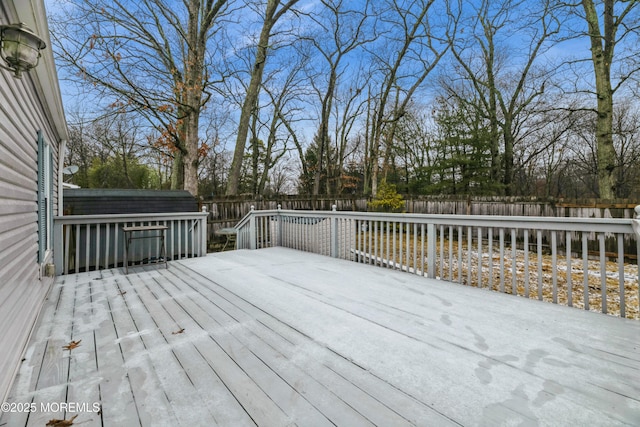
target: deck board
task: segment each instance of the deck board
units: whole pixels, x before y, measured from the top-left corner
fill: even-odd
[[[72,285],[67,287],[63,286],[55,303],[55,308],[48,325],[48,335],[42,338],[47,342],[43,354],[35,388],[42,391],[33,395],[32,403],[36,404],[38,409],[51,402],[65,402],[69,373],[70,353],[62,348],[71,341],[73,324],[68,321],[69,313],[74,313],[76,288],[74,278],[68,278]],[[65,411],[61,410],[56,406],[51,412],[45,413],[39,410],[30,413],[28,419],[29,425],[44,425],[51,419],[65,419]]]
[[[281,322],[219,285],[211,286],[211,281],[198,275],[194,271],[182,268],[179,274],[190,277],[191,283],[206,279],[208,286],[201,289],[202,295],[216,302],[232,317],[241,321],[242,328],[235,333],[245,342],[260,340],[276,350],[291,362],[287,369],[293,366],[304,371],[314,380],[323,385],[328,392],[325,396],[320,396],[321,401],[335,397],[332,403],[334,412],[345,405],[354,409],[357,414],[346,412],[338,415],[351,418],[348,423],[342,423],[340,419],[331,419],[341,425],[357,425],[365,419],[377,425],[402,425],[412,422],[405,418],[402,411],[394,410],[393,399],[399,392],[382,381],[373,381],[373,384],[359,384],[354,375],[347,373],[344,377],[335,371],[341,369],[349,373],[349,367],[355,367],[351,362],[333,353],[326,348],[315,343],[295,329]],[[428,419],[444,426],[447,422],[441,416],[429,417],[433,412],[428,410],[412,419]],[[400,401],[408,399],[405,395],[398,397]]]
[[[67,393],[65,397],[65,401],[91,403],[100,401],[100,387],[95,338],[93,296],[93,282],[82,284],[74,283],[75,293],[73,315],[73,324],[71,332],[71,340],[79,342],[79,347],[72,350],[65,350],[66,355],[69,359],[69,371]],[[98,427],[102,426],[101,416],[97,414],[86,420],[86,427]],[[65,411],[62,419],[70,418]]]
[[[80,425],[201,426],[432,425],[640,425],[640,322],[554,305],[281,248],[252,251],[233,251],[169,263],[169,268],[133,267],[127,276],[117,269],[59,277],[49,296],[10,395],[11,402],[98,402],[102,413],[80,412],[75,422]],[[70,418],[74,413],[1,414],[0,426],[42,426],[51,418]],[[61,349],[68,341],[82,339],[81,346],[71,351]]]
[[[122,297],[113,279],[113,271],[108,270],[98,273],[92,280],[94,318],[93,322],[95,341],[97,349],[96,356],[96,362],[100,375],[99,392],[106,402],[101,407],[100,415],[95,413],[94,417],[99,416],[105,425],[140,425],[140,420],[123,353],[122,346],[118,337],[111,301]],[[108,396],[119,396],[119,398],[106,400]]]
[[[211,299],[207,296],[207,288],[203,288],[198,295],[207,297],[196,300],[189,299],[180,302],[186,311],[197,317],[199,324],[208,329],[215,330],[220,328],[224,330],[233,329],[233,339],[229,339],[229,334],[218,334],[218,339],[227,352],[236,354],[243,347],[249,350],[253,358],[260,359],[261,365],[249,364],[254,369],[252,377],[264,387],[283,410],[288,413],[298,412],[301,425],[320,425],[327,424],[327,420],[323,414],[327,414],[332,423],[343,425],[371,425],[364,416],[356,412],[312,377],[288,361],[280,347],[274,346],[254,333],[245,324],[253,319],[242,319],[242,313],[227,305],[226,310],[217,305],[225,302],[219,298]],[[304,419],[313,413],[315,418]],[[216,304],[216,309],[210,309],[211,304]],[[262,372],[269,373],[267,378]]]

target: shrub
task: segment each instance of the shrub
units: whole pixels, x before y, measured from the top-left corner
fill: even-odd
[[[367,204],[370,211],[379,212],[404,212],[405,202],[402,196],[398,194],[395,185],[387,183],[384,179],[379,185],[376,197]]]

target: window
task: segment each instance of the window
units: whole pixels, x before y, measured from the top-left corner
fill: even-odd
[[[46,260],[47,253],[52,247],[53,196],[53,154],[49,146],[44,139],[42,132],[38,130],[38,195],[37,199],[38,203],[38,263],[43,264]]]

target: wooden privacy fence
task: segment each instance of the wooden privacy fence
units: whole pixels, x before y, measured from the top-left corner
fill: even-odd
[[[186,212],[187,213],[147,214],[70,215],[54,217],[54,242],[56,275],[111,268],[123,265],[125,242],[122,227],[160,225],[168,227],[165,233],[165,247],[168,260],[187,258],[206,255],[207,236],[206,231],[206,213]],[[157,261],[160,245],[158,240],[134,244],[129,254],[129,259],[134,265]]]
[[[637,254],[640,239],[634,231],[634,219],[588,218],[548,218],[517,216],[394,214],[328,211],[297,211],[276,209],[250,212],[238,225],[238,249],[254,249],[276,246],[283,246],[348,260],[498,291],[632,318],[639,318],[638,261],[625,262],[625,241],[635,246]],[[607,240],[617,248],[612,254],[605,249]],[[563,252],[559,246],[564,241]],[[542,239],[545,233],[550,239]]]
[[[549,201],[511,197],[483,197],[425,196],[417,198],[408,198],[405,202],[404,212],[411,213],[439,214],[481,215],[526,216],[605,218],[633,218],[633,210],[638,203],[637,200],[625,200],[602,202],[597,200]],[[331,210],[335,204],[337,211],[354,211],[367,212],[370,199],[365,197],[343,198],[293,196],[270,199],[223,198],[203,201],[202,205],[211,213],[210,221],[238,221],[248,213],[252,206],[259,210],[275,209],[279,206],[286,210]]]

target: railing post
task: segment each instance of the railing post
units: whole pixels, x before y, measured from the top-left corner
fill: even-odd
[[[54,253],[55,275],[61,275],[65,269],[63,265],[65,257],[64,251],[63,232],[63,226],[61,221],[54,219],[53,242]]]
[[[632,222],[632,227],[636,234],[639,242],[640,242],[640,205],[639,205],[634,208],[635,216],[633,221]],[[640,261],[640,253],[638,253],[639,257],[639,263]]]
[[[200,228],[200,254],[197,256],[204,256],[207,254],[208,236],[208,228],[207,230],[208,225],[208,214],[206,205],[203,205],[202,209],[202,213],[206,213],[207,215],[204,215],[199,219],[201,227]],[[166,235],[165,238],[166,240]],[[165,244],[166,246],[166,241]]]
[[[331,224],[330,237],[330,253],[331,257],[338,258],[338,219],[335,214],[330,217]],[[332,212],[336,212],[338,207],[334,204],[332,207]]]
[[[282,247],[282,229],[283,227],[281,211],[281,204],[278,204],[277,208],[278,212],[276,218],[276,224],[275,224],[277,228],[276,231],[276,246],[280,247],[281,245]]]
[[[436,278],[436,225],[430,222],[427,226],[427,278]]]
[[[249,249],[254,250],[255,250],[257,246],[256,244],[257,234],[256,223],[256,219],[254,211],[255,208],[252,204],[250,209],[249,228]]]

